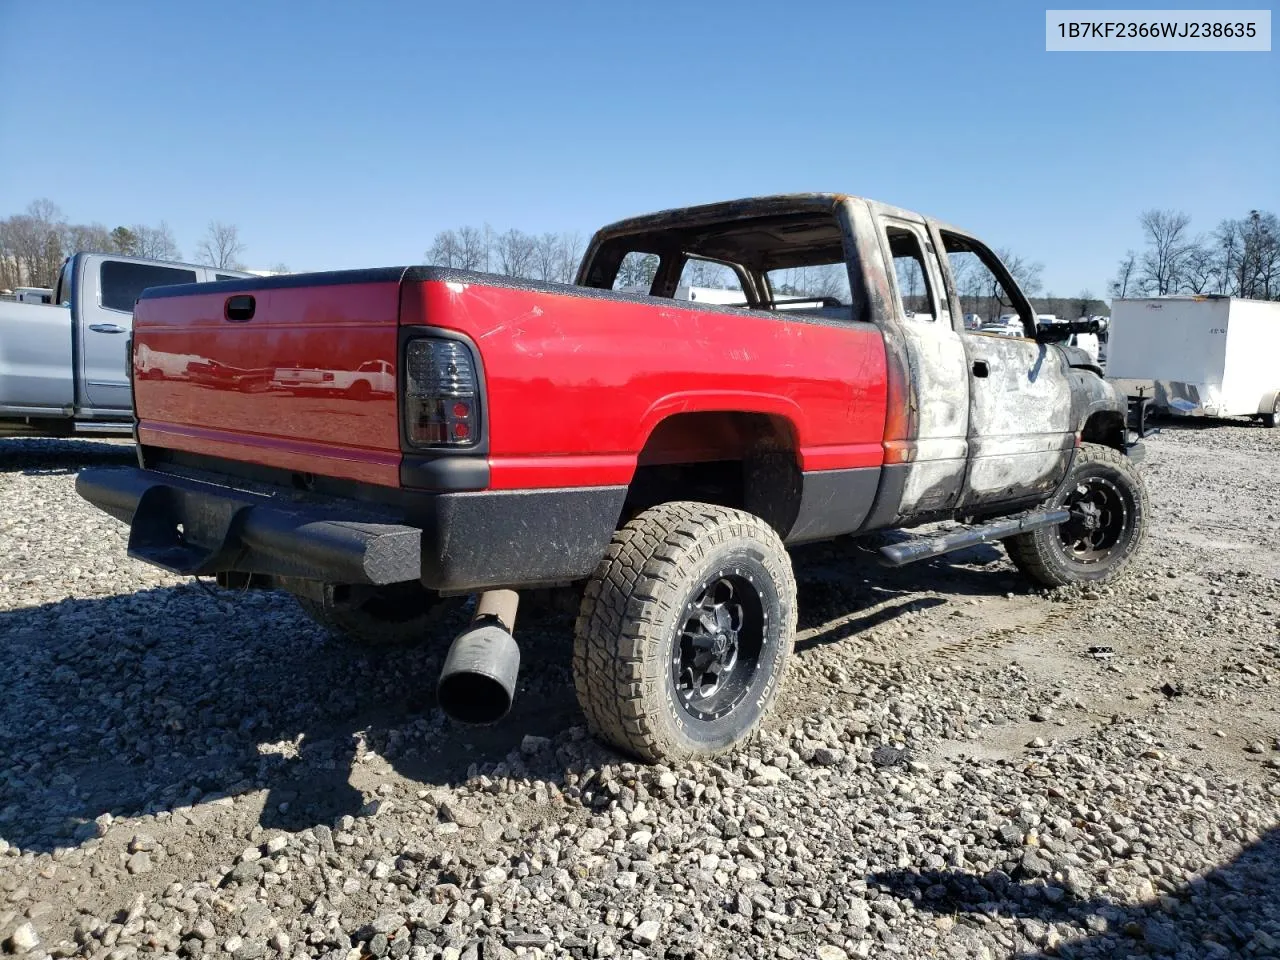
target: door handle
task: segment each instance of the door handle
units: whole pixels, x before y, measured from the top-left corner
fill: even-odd
[[[987,378],[989,374],[989,366],[986,360],[975,360],[972,365],[972,372],[975,377],[980,378]]]
[[[111,334],[125,333],[127,329],[113,323],[98,323],[89,325],[90,330],[95,332]]]

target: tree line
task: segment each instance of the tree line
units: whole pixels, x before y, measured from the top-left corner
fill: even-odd
[[[110,228],[100,223],[79,224],[69,222],[57,205],[45,198],[30,203],[24,212],[0,219],[0,289],[11,289],[18,286],[53,287],[63,260],[78,252],[112,253],[160,260],[181,261],[182,254],[172,230],[164,220],[155,226],[139,223]],[[195,249],[196,262],[223,269],[244,270],[241,257],[246,248],[235,225],[212,220]],[[276,264],[275,272],[288,272],[284,264]]]
[[[511,277],[561,283],[572,283],[583,251],[583,237],[576,232],[530,234],[514,228],[499,232],[486,223],[483,227],[465,226],[438,232],[425,255],[427,262],[434,265],[465,270],[494,273]]]
[[[1190,216],[1176,210],[1147,210],[1137,218],[1145,245],[1123,254],[1108,293],[1115,298],[1177,294],[1216,294],[1270,300],[1280,299],[1280,222],[1275,214],[1257,209],[1238,219],[1224,219],[1208,234],[1192,234]],[[77,252],[107,252],[164,260],[182,260],[182,253],[168,223],[117,225],[71,223],[50,199],[33,200],[24,212],[0,219],[0,290],[23,285],[53,287],[63,259]],[[584,248],[583,236],[577,232],[528,233],[514,228],[499,231],[488,224],[447,229],[436,234],[424,259],[437,265],[559,283],[572,283]],[[1074,297],[1039,296],[1044,265],[1002,248],[998,254],[1038,310],[1068,317],[1076,308],[1094,314],[1105,306],[1086,289]],[[952,267],[964,311],[985,317],[1002,312],[1001,294],[988,270],[952,254]],[[234,224],[212,220],[195,249],[194,260],[223,269],[244,269],[241,257],[247,248]],[[818,267],[789,272],[779,279],[779,292],[791,295],[837,295],[843,280],[838,269]],[[636,253],[625,258],[616,285],[639,289],[651,283],[658,258]],[[687,282],[697,286],[728,288],[734,284],[733,274],[715,263],[693,262],[687,270]],[[275,272],[289,272],[285,264],[275,264]]]
[[[1216,294],[1264,300],[1280,300],[1280,222],[1274,213],[1255,210],[1238,219],[1224,219],[1210,234],[1191,234],[1191,218],[1181,211],[1152,209],[1142,213],[1138,220],[1145,244],[1141,251],[1128,250],[1121,259],[1110,292],[1116,297],[1163,296],[1173,294]]]

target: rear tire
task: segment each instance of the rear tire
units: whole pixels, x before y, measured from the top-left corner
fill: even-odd
[[[753,734],[778,694],[792,647],[796,626],[796,586],[789,557],[778,535],[764,520],[743,511],[697,502],[672,502],[649,508],[619,530],[586,588],[575,627],[574,676],[578,698],[593,734],[621,750],[646,761],[712,757],[730,750]]]
[[[397,647],[413,645],[431,639],[435,625],[443,613],[443,604],[437,596],[416,583],[393,584],[376,590],[354,602],[343,602],[341,585],[325,585],[323,600],[295,596],[296,601],[306,615],[339,639],[359,645],[378,647]]]
[[[1263,426],[1269,428],[1275,428],[1280,425],[1280,394],[1274,399],[1272,411],[1269,413],[1261,415],[1260,420]]]
[[[1045,506],[1048,510],[1064,506],[1072,510],[1073,518],[1060,526],[1044,528],[1006,539],[1004,543],[1011,560],[1021,573],[1036,584],[1052,588],[1081,583],[1104,583],[1117,579],[1130,564],[1145,538],[1149,504],[1146,487],[1133,462],[1121,452],[1103,445],[1087,443],[1078,451],[1069,480]]]

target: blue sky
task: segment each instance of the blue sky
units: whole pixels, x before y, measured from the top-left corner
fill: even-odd
[[[831,2],[433,3],[47,2],[0,0],[0,217],[47,196],[74,222],[169,222],[189,257],[211,218],[238,224],[249,266],[324,269],[419,262],[437,229],[469,223],[588,233],[604,222],[653,209],[764,193],[813,190],[848,191],[935,215],[1045,264],[1045,289],[1063,296],[1103,289],[1124,249],[1139,245],[1137,214],[1150,206],[1183,209],[1199,231],[1254,208],[1280,210],[1280,53],[1045,53],[1043,5]]]

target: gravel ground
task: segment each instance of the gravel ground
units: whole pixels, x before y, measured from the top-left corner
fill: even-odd
[[[1153,531],[1140,568],[1113,588],[1035,593],[1022,583],[1000,551],[986,547],[900,571],[881,571],[858,544],[821,545],[796,552],[803,632],[776,715],[750,747],[716,764],[640,768],[596,745],[582,729],[569,678],[569,617],[526,611],[517,630],[526,663],[515,711],[502,725],[480,731],[454,726],[435,709],[432,690],[444,645],[462,616],[442,626],[441,642],[403,653],[353,651],[322,635],[285,596],[220,592],[126,559],[125,528],[75,497],[73,475],[81,466],[132,462],[125,443],[0,440],[0,757],[0,943],[31,956],[300,958],[705,957],[1280,957],[1280,755],[1275,724],[1280,647],[1280,430],[1222,423],[1171,428],[1147,443]]]

